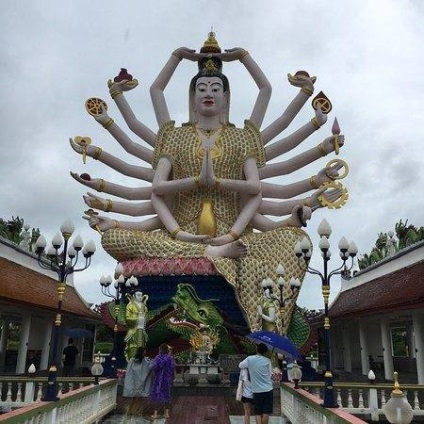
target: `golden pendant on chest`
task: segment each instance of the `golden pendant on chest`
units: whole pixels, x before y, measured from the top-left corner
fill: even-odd
[[[210,148],[211,158],[214,159],[221,156],[222,152],[222,144],[221,137],[226,127],[215,129],[203,129],[197,128],[193,125],[193,129],[198,141],[196,147],[196,156],[202,160],[204,156],[204,149]]]
[[[213,208],[213,203],[210,199],[204,198],[202,202],[201,210],[198,219],[198,235],[208,235],[211,237],[215,237],[217,228],[216,219]]]

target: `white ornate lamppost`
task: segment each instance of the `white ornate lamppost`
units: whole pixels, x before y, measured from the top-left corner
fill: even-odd
[[[69,275],[87,269],[91,263],[91,258],[96,249],[94,242],[90,240],[85,246],[82,239],[78,234],[71,246],[69,241],[74,231],[74,226],[70,220],[66,220],[60,228],[60,232],[55,235],[52,240],[52,244],[48,249],[46,253],[46,257],[43,256],[47,244],[46,240],[42,235],[38,238],[35,244],[36,251],[39,266],[44,269],[48,269],[57,273],[58,279],[57,294],[58,292],[58,302],[55,321],[52,357],[48,374],[48,383],[46,392],[43,401],[54,401],[58,400],[56,382],[57,378],[58,358],[58,348],[59,332],[62,320],[61,312],[63,299],[66,287],[66,282]],[[76,268],[79,259],[80,251],[85,259],[85,264],[80,268]]]
[[[279,308],[281,313],[283,312],[287,302],[293,298],[297,293],[301,286],[301,281],[297,278],[291,277],[290,281],[286,281],[284,277],[285,273],[284,267],[280,263],[276,270],[278,276],[277,280],[277,284],[279,291],[279,297],[272,297],[273,300],[278,303]],[[274,283],[271,278],[267,278],[262,281],[261,285],[263,290],[268,289],[272,290]],[[285,289],[290,291],[292,293],[286,297],[284,294]],[[282,328],[284,328],[284,321],[282,324]]]
[[[369,408],[371,411],[371,421],[379,421],[378,402],[378,397],[377,390],[373,387],[375,383],[376,377],[374,371],[370,369],[367,376],[371,386],[368,393],[368,398]]]
[[[94,363],[92,367],[91,368],[91,372],[92,374],[95,378],[95,385],[98,385],[99,383],[99,378],[103,373],[103,366],[101,365],[100,352],[98,352],[98,353],[95,357]]]
[[[412,421],[414,416],[412,407],[407,400],[404,394],[400,389],[400,386],[398,380],[398,373],[394,371],[394,389],[391,394],[391,397],[383,407],[383,411],[388,421],[393,424],[408,424]]]
[[[295,253],[298,258],[299,264],[309,273],[320,277],[322,285],[322,293],[324,301],[324,335],[326,359],[326,370],[324,376],[325,389],[324,390],[324,400],[322,406],[328,408],[336,408],[338,406],[334,398],[333,385],[333,377],[331,369],[330,325],[328,304],[330,292],[330,281],[333,275],[339,275],[352,269],[353,265],[353,259],[356,255],[358,250],[354,242],[349,243],[343,236],[338,245],[342,262],[341,266],[329,272],[328,265],[331,256],[330,245],[328,240],[331,234],[331,228],[325,218],[318,227],[318,233],[320,237],[319,246],[323,260],[323,273],[309,266],[309,263],[312,255],[311,246],[309,239],[305,237],[302,241],[298,242],[295,247]],[[347,265],[348,258],[351,258],[351,263],[349,267]]]
[[[124,294],[138,285],[138,281],[136,277],[132,276],[126,280],[123,274],[124,270],[122,264],[118,263],[115,269],[115,281],[113,284],[114,290],[111,289],[112,281],[112,276],[102,276],[100,279],[100,283],[102,291],[102,294],[114,300],[114,335],[113,346],[111,354],[111,377],[117,378],[117,370],[116,366],[117,358],[117,343],[118,321],[121,301]]]

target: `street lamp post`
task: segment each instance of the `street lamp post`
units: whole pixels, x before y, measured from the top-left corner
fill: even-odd
[[[322,293],[324,301],[324,336],[326,359],[325,363],[326,369],[324,376],[325,389],[324,390],[324,400],[322,406],[326,408],[336,408],[338,406],[334,398],[333,385],[333,377],[331,369],[330,323],[328,303],[330,292],[330,280],[333,275],[339,275],[352,269],[353,265],[353,259],[356,255],[358,250],[354,242],[348,243],[345,237],[342,237],[338,245],[342,262],[341,266],[329,272],[328,267],[328,262],[331,258],[330,245],[328,240],[331,233],[331,227],[324,218],[318,227],[318,233],[320,237],[319,247],[323,258],[323,273],[309,266],[309,262],[312,256],[311,245],[308,238],[305,238],[296,244],[295,249],[295,253],[300,264],[304,264],[305,269],[308,273],[320,276],[322,287]],[[347,265],[348,258],[351,258],[351,263],[349,267]]]
[[[115,269],[115,272],[114,292],[111,291],[112,277],[110,276],[102,276],[100,279],[100,283],[102,291],[102,294],[114,300],[114,333],[113,346],[111,354],[111,377],[116,378],[117,376],[117,369],[116,365],[117,361],[117,341],[118,323],[121,300],[125,293],[138,285],[138,281],[136,277],[132,276],[126,280],[123,274],[124,270],[122,264],[118,263]]]
[[[279,297],[272,296],[273,301],[277,303],[280,311],[281,317],[287,302],[293,298],[297,293],[301,286],[301,281],[297,278],[291,277],[290,281],[286,281],[284,277],[285,273],[284,267],[280,263],[276,270],[278,277],[276,282],[279,290]],[[274,285],[272,278],[267,278],[262,281],[261,285],[264,291],[268,288],[271,293]],[[291,292],[288,296],[284,294],[285,289]],[[282,328],[284,328],[284,322],[282,322]]]
[[[61,312],[63,299],[66,287],[66,282],[69,275],[87,269],[91,263],[91,258],[96,249],[94,242],[90,241],[84,246],[82,238],[78,235],[74,240],[71,246],[69,241],[74,231],[74,226],[71,221],[66,220],[60,228],[60,233],[57,233],[52,240],[52,245],[47,249],[46,259],[42,256],[45,250],[47,244],[46,240],[42,235],[38,238],[35,245],[38,263],[41,268],[50,270],[56,272],[58,277],[57,294],[58,292],[58,302],[55,321],[52,356],[48,374],[48,384],[43,401],[54,401],[58,400],[56,382],[57,378],[58,358],[58,350],[59,332],[62,320]],[[80,251],[85,259],[85,265],[77,269],[75,267],[78,261]],[[63,243],[63,248],[61,252],[59,251]]]

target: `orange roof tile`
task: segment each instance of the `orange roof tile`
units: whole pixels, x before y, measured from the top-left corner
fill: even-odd
[[[424,308],[424,261],[422,261],[375,279],[353,288],[341,292],[335,301],[331,306],[329,312],[330,317],[334,319],[360,315],[372,314],[392,311],[395,310],[403,310],[420,308]]]
[[[47,276],[27,268],[4,258],[0,258],[0,299],[19,304],[35,306],[51,310],[56,310],[58,302],[57,289],[57,281]],[[62,305],[62,309],[64,313],[80,316],[97,320],[101,320],[100,316],[87,307],[76,291],[74,287],[67,285]]]

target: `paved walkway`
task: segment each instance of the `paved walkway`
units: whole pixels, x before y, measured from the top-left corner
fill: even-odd
[[[163,419],[159,419],[153,422],[152,420],[144,418],[138,417],[126,417],[122,415],[115,415],[112,417],[110,417],[101,423],[114,424],[166,424],[170,421],[166,421]],[[244,424],[243,416],[229,416],[229,420],[230,424]],[[269,424],[281,424],[282,422],[281,417],[271,416],[269,420]],[[202,421],[190,421],[190,424],[198,424],[202,423]],[[251,424],[255,424],[255,419],[253,416],[251,419]],[[206,421],[209,423],[217,423],[222,424],[217,421]],[[184,424],[181,421],[180,424]]]
[[[138,423],[145,424],[243,424],[243,407],[241,403],[235,400],[235,388],[228,392],[223,396],[202,393],[201,387],[198,393],[194,394],[177,395],[173,397],[174,400],[171,406],[170,418],[166,420],[162,418],[154,420],[149,419],[153,412],[151,405],[144,405],[143,415],[124,415],[128,404],[128,399],[118,396],[118,407],[116,413],[108,417],[101,421],[102,424],[116,424],[120,423],[134,424]],[[279,391],[277,388],[274,392],[274,416],[270,417],[269,424],[281,424],[279,395]],[[255,422],[253,417],[251,423]]]

